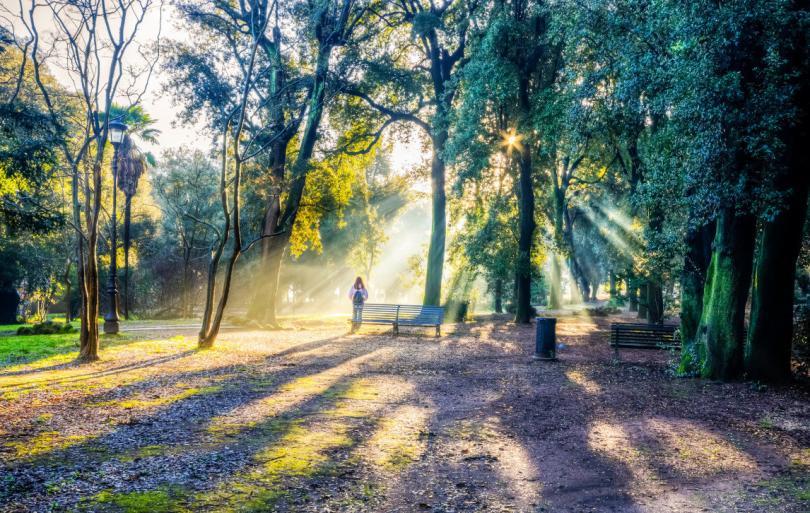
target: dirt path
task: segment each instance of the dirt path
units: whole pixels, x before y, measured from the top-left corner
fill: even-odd
[[[388,512],[533,512],[808,511],[810,504],[810,396],[806,388],[762,388],[744,384],[719,384],[671,378],[668,353],[626,350],[620,363],[612,363],[604,332],[609,320],[566,316],[557,327],[564,348],[557,363],[532,363],[532,330],[495,319],[456,327],[440,339],[369,332],[349,336],[342,322],[278,332],[228,332],[214,351],[194,352],[192,339],[138,340],[109,349],[103,362],[82,368],[47,360],[0,370],[0,512],[88,511],[171,512],[201,511]]]

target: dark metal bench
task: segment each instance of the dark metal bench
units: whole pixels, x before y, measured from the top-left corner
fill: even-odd
[[[616,354],[618,357],[618,348],[667,349],[680,349],[680,340],[675,337],[675,332],[678,326],[672,325],[642,324],[623,323],[612,323],[610,329],[610,346],[614,348]]]
[[[394,334],[398,334],[400,326],[412,326],[435,327],[437,337],[441,335],[440,328],[443,321],[444,307],[413,305],[373,304],[368,303],[363,306],[359,322],[352,321],[352,331],[356,330],[361,324],[373,324],[392,325]]]

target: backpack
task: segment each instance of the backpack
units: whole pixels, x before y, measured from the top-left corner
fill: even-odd
[[[362,290],[357,289],[359,290],[356,290],[353,296],[353,304],[356,305],[362,305],[364,301]]]

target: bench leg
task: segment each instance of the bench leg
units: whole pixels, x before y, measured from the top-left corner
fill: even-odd
[[[397,336],[399,333],[399,327],[397,323],[394,323],[393,326],[393,332],[394,336]]]
[[[437,325],[435,331],[435,336],[437,337],[441,337],[441,326],[439,325]]]

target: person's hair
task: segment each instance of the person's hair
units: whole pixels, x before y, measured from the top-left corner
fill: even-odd
[[[355,281],[354,286],[355,289],[363,289],[365,288],[364,285],[362,278],[358,276]]]

